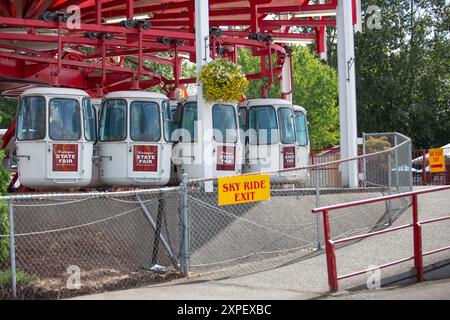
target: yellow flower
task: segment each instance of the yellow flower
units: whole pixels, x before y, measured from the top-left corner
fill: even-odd
[[[226,59],[218,59],[212,61],[201,69],[199,80],[202,83],[203,87],[204,96],[207,101],[214,102],[235,102],[240,100],[243,95],[244,95],[249,83],[246,77],[242,72],[241,67]]]

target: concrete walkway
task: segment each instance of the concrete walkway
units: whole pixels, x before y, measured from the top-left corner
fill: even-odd
[[[271,270],[217,280],[207,276],[195,276],[162,284],[139,288],[78,297],[77,299],[232,299],[341,299],[421,299],[425,298],[450,299],[450,280],[438,280],[450,277],[450,257],[450,250],[423,258],[426,270],[437,269],[426,273],[425,278],[430,281],[415,285],[413,265],[412,261],[384,269],[380,271],[382,289],[367,291],[367,283],[370,275],[365,274],[340,281],[340,291],[332,296],[328,292],[328,288],[325,255],[321,254],[306,260],[299,261],[293,260],[281,267]],[[338,271],[339,275],[364,269],[413,255],[412,230],[408,229],[366,239],[336,251]],[[436,193],[419,196],[419,212],[421,220],[450,214],[450,191]],[[425,251],[450,245],[450,220],[423,226],[423,247]],[[411,223],[411,209],[407,209],[394,223],[393,226]]]

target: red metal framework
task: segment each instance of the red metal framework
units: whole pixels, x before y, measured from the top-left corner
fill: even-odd
[[[19,0],[0,2],[0,81],[0,92],[4,94],[15,94],[34,83],[77,88],[88,91],[92,96],[99,96],[112,91],[131,89],[146,89],[160,84],[166,93],[173,96],[174,90],[187,83],[195,83],[196,79],[180,79],[180,67],[183,59],[195,62],[194,0],[46,0]],[[226,48],[227,56],[236,60],[239,47],[251,49],[253,55],[261,58],[261,69],[259,73],[249,75],[249,79],[268,78],[269,82],[262,88],[263,96],[275,77],[279,78],[286,54],[283,47],[286,41],[301,39],[318,42],[318,52],[324,51],[324,31],[326,26],[334,26],[336,22],[332,15],[336,12],[337,0],[330,0],[323,4],[311,4],[309,0],[209,0],[210,10],[210,26],[224,28],[223,35],[211,37],[211,56],[215,58],[219,46]],[[146,67],[146,61],[172,66],[172,77],[165,77]],[[274,41],[249,40],[250,33],[271,34]],[[127,28],[121,21],[132,18],[152,24],[145,27],[142,23]],[[66,18],[49,18],[44,15],[49,12],[66,13]],[[276,64],[267,67],[273,56],[277,56]],[[73,24],[78,13],[80,18],[79,25]],[[271,15],[279,15],[277,19],[266,19]],[[169,38],[169,42],[160,41],[161,37]],[[298,31],[292,27],[302,27]]]
[[[423,190],[410,192],[394,195],[358,201],[313,209],[312,212],[316,214],[322,213],[324,230],[328,276],[328,282],[331,291],[339,291],[338,280],[344,279],[366,273],[378,269],[384,268],[405,262],[410,260],[414,260],[417,274],[417,282],[423,281],[423,256],[429,255],[447,250],[450,250],[450,246],[445,247],[426,252],[422,252],[422,225],[446,220],[450,220],[450,215],[437,218],[419,221],[418,206],[418,195],[442,191],[450,189],[450,186],[446,186]],[[376,267],[363,270],[344,275],[338,276],[336,264],[335,247],[338,244],[370,237],[405,229],[413,227],[414,247],[414,252],[413,256],[408,257],[392,262],[387,263]],[[352,207],[384,201],[402,198],[412,197],[412,214],[413,220],[412,224],[403,225],[383,230],[337,240],[332,240],[330,236],[329,212],[334,210]]]

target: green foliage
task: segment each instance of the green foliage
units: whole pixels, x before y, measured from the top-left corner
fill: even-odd
[[[217,59],[210,62],[202,68],[199,76],[199,80],[203,86],[203,92],[204,96],[207,101],[228,102],[236,102],[240,100],[244,94],[248,86],[248,81],[240,66],[235,64],[227,59]]]
[[[13,120],[15,116],[17,107],[17,101],[15,100],[11,100],[3,99],[5,100],[0,100],[0,128],[8,128],[9,125]]]
[[[7,203],[1,200],[0,205],[0,235],[8,235],[9,233],[8,207]],[[9,256],[9,237],[1,237],[0,240],[0,266]]]
[[[145,68],[155,73],[160,75],[164,78],[170,80],[174,80],[173,73],[173,69],[171,65],[163,64],[153,61],[148,60],[144,60],[143,64]],[[189,62],[183,59],[182,68],[182,78],[196,78],[196,65]],[[137,57],[129,56],[124,62],[124,66],[134,69],[137,69]],[[171,53],[167,52],[159,53],[155,55],[160,58],[167,59],[171,59],[172,57]],[[164,88],[162,84],[152,87],[150,90],[156,92],[162,92]],[[143,77],[145,81],[148,77]]]
[[[363,33],[356,35],[355,40],[358,122],[358,132],[385,132],[398,131],[411,137],[416,147],[442,146],[450,141],[450,2],[446,0],[362,0],[363,16]],[[367,11],[369,5],[378,5],[381,10],[381,29],[369,29],[365,23],[370,15]],[[336,51],[334,29],[329,29],[330,65],[336,66]]]
[[[7,188],[10,181],[10,176],[8,171],[4,167],[4,150],[0,150],[0,195],[7,195]],[[8,204],[4,201],[0,201],[0,235],[5,235],[9,234]],[[0,237],[0,264],[6,259],[8,258],[9,254],[9,237]],[[2,120],[0,115],[0,117],[0,123]]]
[[[23,271],[17,270],[16,275],[17,286],[24,286],[29,285],[36,281],[38,277],[31,275],[29,275]],[[0,288],[7,288],[11,286],[11,272],[9,271],[0,271]]]
[[[334,146],[339,143],[339,110],[337,105],[338,91],[337,73],[334,69],[323,63],[306,48],[294,45],[292,53],[294,70],[294,81],[293,102],[306,108],[308,116],[311,144],[315,148]],[[239,63],[246,74],[258,73],[260,69],[260,61],[258,57],[253,57],[248,49],[239,51]],[[252,80],[247,91],[247,99],[258,98],[261,96],[261,85],[267,83],[268,79],[259,79],[257,80]],[[279,81],[277,80],[269,90],[269,96],[278,99],[281,95]]]

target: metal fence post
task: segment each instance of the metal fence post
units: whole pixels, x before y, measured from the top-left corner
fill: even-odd
[[[367,153],[366,146],[366,133],[364,132],[362,133],[363,143],[363,156],[364,154],[363,161],[363,172],[364,176],[363,185],[365,189],[367,186],[367,181],[366,164],[366,151]]]
[[[180,265],[183,276],[187,277],[189,273],[190,263],[190,220],[188,206],[188,199],[187,195],[188,191],[188,176],[186,173],[182,175],[181,213],[182,227],[182,239],[181,258]]]
[[[397,137],[397,133],[394,133],[394,137],[395,155],[395,166],[396,182],[395,180],[397,192],[400,192],[399,187],[399,173],[398,156],[398,147],[397,149],[398,142]]]
[[[16,267],[15,245],[14,220],[13,203],[13,201],[12,197],[9,201],[9,228],[10,248],[11,270],[11,281],[13,299],[17,297],[17,288]]]
[[[411,167],[411,171],[409,174],[409,178],[408,176],[409,182],[409,191],[413,191],[413,180],[412,163],[412,142],[410,139],[408,145],[408,151],[407,149],[408,155],[407,160]]]
[[[316,208],[320,208],[320,187],[319,178],[320,180],[318,165],[317,166],[316,164],[314,173],[315,185],[315,204]],[[318,215],[316,215],[316,249],[321,251],[320,234],[320,226],[319,219],[320,219]]]
[[[392,171],[391,164],[391,151],[389,151],[388,154],[388,195],[390,195],[392,194],[391,185],[391,176],[392,174],[391,169]],[[388,224],[391,225],[392,223],[392,215],[391,200],[388,200],[387,204],[388,216],[388,220],[389,218]]]

